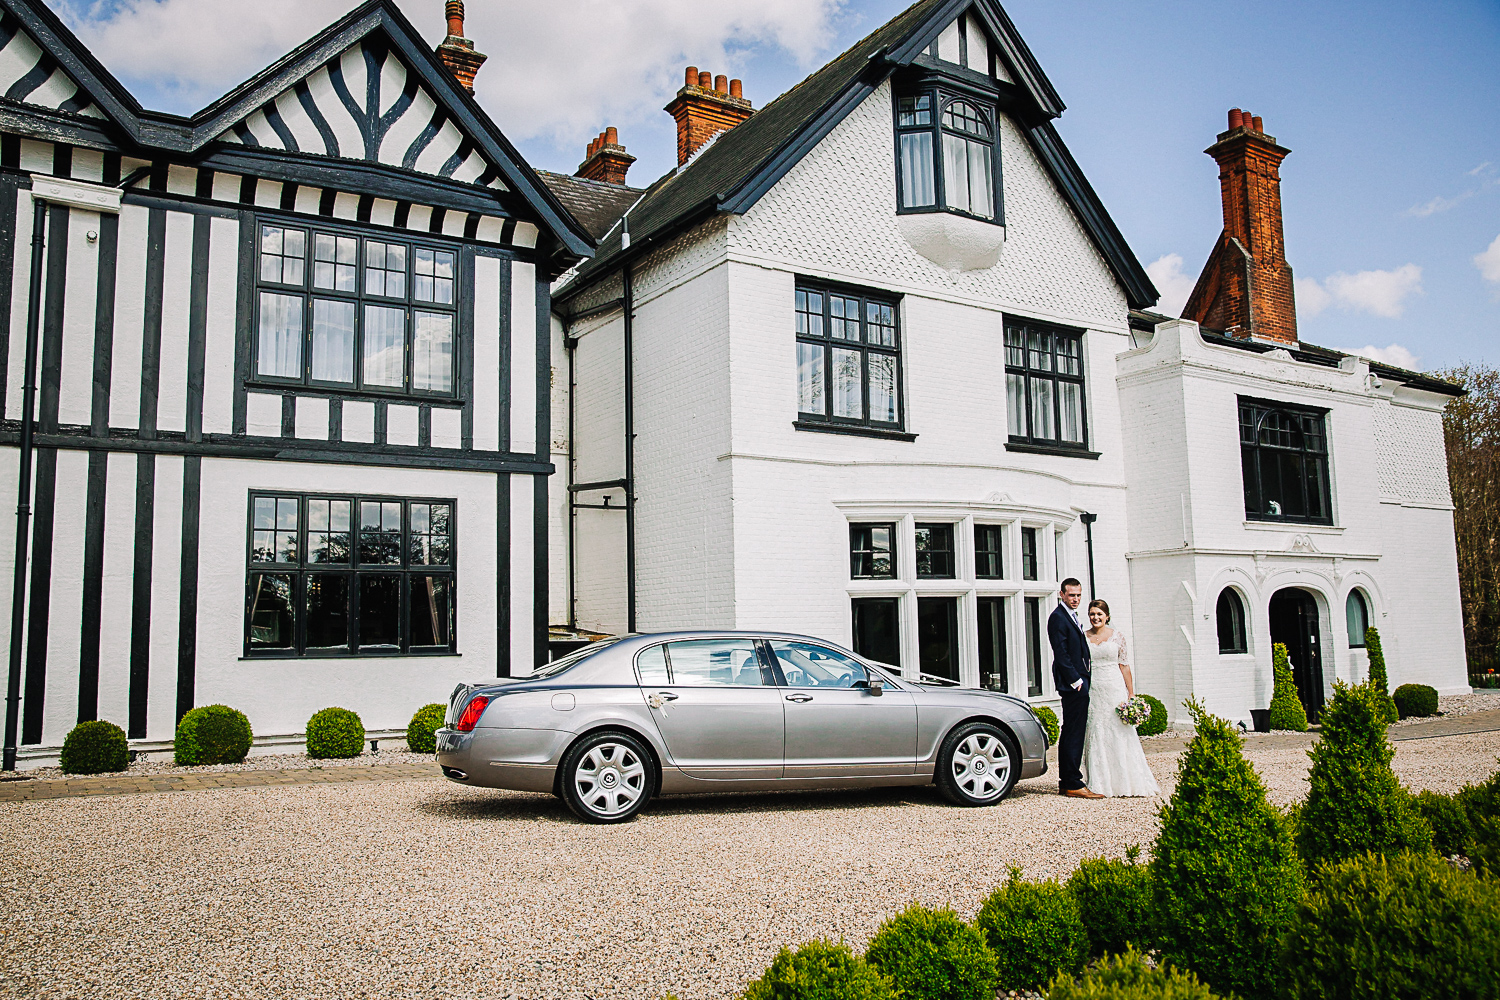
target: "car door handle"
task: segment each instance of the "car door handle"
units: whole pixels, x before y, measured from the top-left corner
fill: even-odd
[[[680,696],[678,694],[671,692],[659,692],[658,697],[664,701],[673,701],[678,700]]]
[[[787,695],[786,700],[799,703],[804,703],[813,700],[813,696],[803,693],[797,693],[795,694]]]

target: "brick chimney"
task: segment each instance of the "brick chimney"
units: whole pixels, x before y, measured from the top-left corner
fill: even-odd
[[[447,37],[436,49],[437,56],[467,91],[474,93],[473,82],[478,71],[489,56],[476,51],[473,42],[464,35],[465,6],[462,0],[449,0],[446,4],[446,14],[448,25]]]
[[[624,146],[619,144],[617,128],[609,127],[592,140],[587,148],[586,157],[575,172],[575,176],[617,185],[625,185],[627,171],[637,158],[628,154]]]
[[[678,162],[681,167],[699,149],[720,132],[728,131],[754,114],[751,102],[743,98],[741,80],[728,80],[723,74],[714,79],[709,72],[699,72],[698,67],[688,66],[685,72],[685,84],[665,110],[676,119],[678,127]]]
[[[1182,317],[1241,338],[1254,338],[1296,348],[1298,341],[1292,270],[1285,258],[1279,165],[1290,152],[1265,133],[1261,118],[1239,108],[1228,112],[1228,127],[1205,152],[1219,163],[1224,229],[1184,309]]]

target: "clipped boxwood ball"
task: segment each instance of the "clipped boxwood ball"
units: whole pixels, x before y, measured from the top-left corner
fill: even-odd
[[[406,732],[406,741],[410,752],[427,754],[435,752],[435,731],[443,725],[445,714],[445,706],[435,703],[424,706],[415,713],[410,722]]]
[[[249,721],[244,713],[225,705],[211,705],[195,708],[186,713],[178,724],[174,740],[174,763],[179,766],[189,766],[234,763],[244,760],[252,743],[253,735]]]
[[[1403,684],[1396,689],[1392,696],[1401,719],[1412,717],[1429,717],[1438,713],[1438,694],[1435,688],[1427,685],[1415,684]]]
[[[73,728],[65,739],[61,753],[60,769],[65,773],[86,775],[124,771],[128,768],[129,758],[126,733],[118,726],[107,721],[95,720],[80,723]]]
[[[1167,711],[1163,703],[1153,696],[1145,694],[1138,695],[1151,706],[1151,713],[1148,719],[1137,727],[1137,731],[1140,736],[1147,736],[1156,735],[1166,731],[1168,723]]]
[[[331,706],[316,713],[307,722],[306,739],[308,755],[316,759],[344,759],[356,757],[363,751],[365,731],[359,716],[351,710]]]
[[[1046,733],[1048,747],[1056,744],[1059,738],[1060,728],[1058,717],[1052,709],[1046,706],[1033,706],[1034,713],[1042,724]]]

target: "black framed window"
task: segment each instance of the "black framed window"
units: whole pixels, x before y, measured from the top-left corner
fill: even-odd
[[[1004,579],[1003,542],[1003,528],[999,525],[976,524],[974,528],[975,534],[975,567],[976,577],[980,579]]]
[[[979,597],[977,601],[980,679],[983,686],[1002,692],[1008,692],[1008,671],[1006,633],[1006,597]]]
[[[903,425],[897,302],[867,292],[838,289],[799,283],[795,293],[799,420],[897,430]]]
[[[919,597],[917,601],[917,632],[920,672],[925,675],[955,681],[959,681],[958,626],[958,599],[949,597]]]
[[[1239,654],[1248,652],[1245,606],[1240,596],[1233,588],[1225,588],[1218,597],[1216,610],[1218,639],[1218,646],[1220,654]]]
[[[1038,529],[1033,527],[1022,527],[1021,532],[1021,553],[1022,575],[1023,580],[1034,581],[1040,579],[1039,572],[1038,547]]]
[[[1364,596],[1357,588],[1350,591],[1346,601],[1346,621],[1350,648],[1366,648],[1366,632],[1369,626],[1370,617],[1368,604]]]
[[[1042,650],[1044,630],[1042,620],[1041,597],[1025,597],[1025,619],[1028,696],[1037,697],[1043,693],[1042,671],[1043,667]]]
[[[998,162],[997,104],[972,93],[955,93],[933,83],[910,89],[896,97],[897,167],[900,212],[949,211],[992,222],[1001,222]]]
[[[244,648],[246,656],[335,656],[448,653],[456,652],[455,501],[354,496],[254,493],[250,496]]]
[[[251,349],[253,382],[304,385],[351,392],[449,398],[455,395],[457,354],[458,252],[455,247],[417,241],[373,236],[325,225],[299,225],[262,219],[258,225],[255,322]]]
[[[1253,520],[1327,524],[1332,522],[1325,411],[1287,407],[1281,404],[1241,398],[1239,402],[1240,436],[1246,517]]]
[[[887,579],[896,577],[896,557],[895,548],[896,526],[892,524],[850,524],[851,575],[852,579]]]
[[[955,577],[954,525],[950,523],[937,523],[929,524],[917,523],[915,527],[917,574],[919,578],[951,579]]]
[[[1084,371],[1081,333],[1022,320],[1006,319],[1005,327],[1007,407],[1009,439],[1017,443],[1085,449],[1087,438]]]
[[[859,655],[900,669],[900,657],[899,598],[878,598],[857,598],[851,600],[853,648]]]

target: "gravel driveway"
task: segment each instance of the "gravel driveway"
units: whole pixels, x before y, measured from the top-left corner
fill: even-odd
[[[884,917],[913,900],[970,914],[1015,863],[1030,876],[1066,876],[1083,855],[1120,853],[1153,837],[1155,802],[1142,800],[1079,801],[1057,797],[1053,777],[1022,782],[1013,799],[995,808],[965,810],[944,805],[933,790],[678,798],[657,802],[633,823],[617,827],[581,826],[551,797],[474,790],[428,781],[253,788],[0,804],[0,997],[351,997],[590,998],[731,997],[763,969],[780,945],[828,935],[860,947]],[[1500,754],[1500,732],[1397,743],[1397,771],[1410,786],[1448,790],[1491,773]],[[1305,792],[1306,749],[1278,745],[1250,751],[1275,797],[1286,802]],[[1152,765],[1169,790],[1176,747],[1151,752]]]

